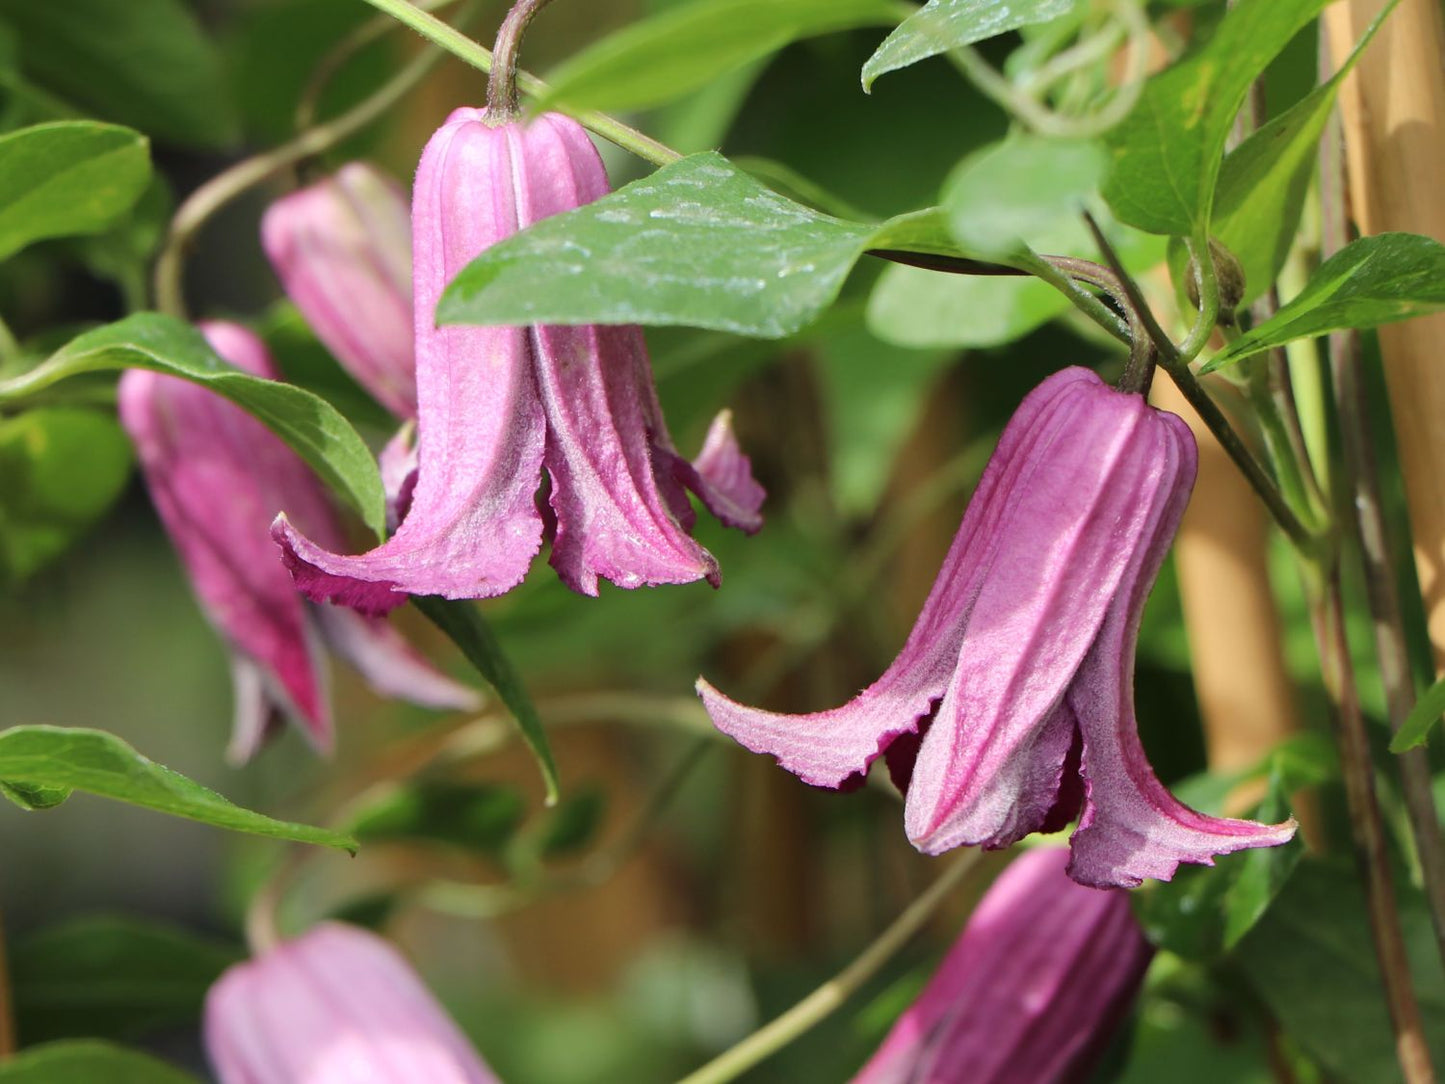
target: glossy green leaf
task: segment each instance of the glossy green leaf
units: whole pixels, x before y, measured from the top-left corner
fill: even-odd
[[[784,337],[807,325],[835,299],[853,265],[869,247],[962,254],[938,212],[920,212],[871,225],[834,218],[775,193],[718,154],[704,153],[683,159],[586,206],[543,221],[489,248],[453,280],[436,311],[441,324],[616,323],[693,326],[770,338]]]
[[[987,255],[1005,256],[1015,253],[1065,218],[1078,218],[1104,175],[1108,161],[1101,147],[1093,141],[1050,139],[1021,134],[982,149],[964,160],[946,182],[941,200],[953,236],[966,248]]]
[[[1249,356],[1296,339],[1317,336],[1345,328],[1364,329],[1445,309],[1445,245],[1423,236],[1403,233],[1385,233],[1353,241],[1316,269],[1301,292],[1280,309],[1276,315],[1229,344],[1201,370],[1207,374]]]
[[[1114,159],[1103,192],[1119,220],[1150,232],[1187,236],[1207,228],[1225,142],[1251,83],[1319,11],[1327,0],[1241,0],[1222,20],[1209,42],[1198,52],[1148,81],[1132,113],[1104,137]]]
[[[84,409],[58,407],[34,409],[0,421],[0,582],[19,583],[62,554],[101,519],[123,492],[130,475],[132,456],[130,444],[112,414]]]
[[[1021,27],[1045,22],[1068,13],[1075,6],[1076,0],[1011,0],[1007,4],[994,0],[929,0],[925,5],[902,22],[884,41],[862,67],[862,80],[865,91],[881,75]]]
[[[881,339],[902,347],[990,347],[1012,342],[1071,308],[1065,295],[1033,276],[968,276],[943,274],[913,267],[894,265],[885,270],[870,296],[867,315],[869,329]]]
[[[68,787],[53,787],[0,782],[0,795],[21,808],[30,811],[39,811],[56,807],[68,799],[73,792]]]
[[[1295,105],[1254,132],[1223,160],[1214,201],[1212,234],[1239,260],[1245,275],[1245,292],[1240,304],[1246,306],[1270,287],[1284,264],[1297,233],[1304,202],[1316,162],[1319,139],[1337,97],[1339,87],[1398,0],[1391,0],[1357,43],[1346,63],[1328,80]]]
[[[206,991],[223,970],[243,957],[239,948],[198,937],[183,928],[116,916],[72,920],[40,931],[15,945],[9,960],[18,1030],[31,1043],[83,1036],[113,1039],[130,1038],[161,1027],[193,1025],[199,1019]]]
[[[475,603],[465,600],[450,600],[435,596],[412,596],[412,603],[452,640],[482,677],[494,688],[517,722],[523,738],[536,760],[544,782],[547,805],[557,802],[559,787],[556,767],[545,731],[520,675],[507,656]]]
[[[197,1078],[148,1055],[94,1039],[52,1043],[25,1049],[8,1060],[0,1060],[0,1084],[148,1084],[201,1084]]]
[[[136,127],[156,139],[200,147],[222,147],[235,140],[237,126],[220,59],[185,0],[63,0],[60,4],[30,0],[0,0],[0,20],[19,33],[21,66],[27,78],[98,116]]]
[[[65,121],[32,126],[0,137],[0,260],[35,241],[47,238],[98,233],[117,221],[136,201],[148,184],[151,172],[148,142],[142,134],[128,128],[88,121]]]
[[[165,767],[150,761],[116,736],[101,730],[40,725],[11,727],[0,732],[0,779],[12,786],[67,788],[240,832],[355,851],[356,843],[342,834],[295,823],[280,821],[237,806],[214,792]]]
[[[346,420],[324,400],[306,390],[243,373],[216,356],[196,329],[181,321],[155,313],[141,313],[77,337],[37,367],[0,384],[0,403],[16,402],[73,375],[138,367],[178,376],[210,388],[255,415],[298,453],[334,491],[348,501],[380,537],[383,531],[385,498],[373,454]]]
[[[669,102],[798,39],[868,25],[893,24],[901,15],[900,6],[887,0],[696,0],[631,24],[575,55],[549,76],[549,87],[535,105],[539,112],[563,102],[574,109],[631,110]]]
[[[348,826],[351,833],[362,842],[402,840],[429,840],[468,848],[487,854],[498,854],[512,838],[525,816],[525,803],[518,791],[504,784],[415,779],[397,785],[359,811]]]
[[[1344,861],[1303,860],[1278,899],[1234,954],[1235,962],[1289,1035],[1327,1070],[1331,1078],[1352,1084],[1370,1084],[1399,1078],[1386,999],[1381,983],[1360,883],[1353,866]],[[1445,983],[1425,901],[1414,886],[1396,883],[1399,911],[1426,1036],[1438,1064],[1445,1051]]]
[[[1402,753],[1425,743],[1445,710],[1445,678],[1433,684],[1420,698],[1390,743],[1390,752]]]

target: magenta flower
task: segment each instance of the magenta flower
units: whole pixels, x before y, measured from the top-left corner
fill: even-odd
[[[595,596],[600,576],[624,587],[719,579],[715,559],[688,534],[695,515],[685,492],[690,489],[724,522],[750,532],[759,528],[762,494],[724,424],[716,432],[715,449],[695,464],[677,454],[660,413],[641,330],[634,326],[433,327],[435,305],[449,280],[485,248],[535,221],[594,200],[609,190],[597,150],[577,122],[557,114],[491,125],[481,109],[456,109],[423,150],[413,197],[419,462],[408,513],[391,539],[365,555],[342,556],[326,543],[304,537],[283,515],[272,529],[301,588],[314,599],[335,599],[367,612],[384,612],[411,594],[484,599],[518,585],[546,535],[552,540],[551,564],[572,589]],[[545,515],[537,494],[544,469],[549,483]]]
[[[1065,874],[1068,852],[1059,847],[1026,850],[999,876],[972,913],[962,933],[922,993],[905,1012],[851,1084],[1015,1084],[1043,1084],[1084,1079],[1102,1053],[1135,996],[1152,955],[1123,891],[1093,889],[1074,883]]]
[[[902,652],[881,678],[840,709],[783,716],[737,704],[700,679],[697,688],[716,726],[753,751],[773,754],[781,765],[813,785],[838,788],[886,751],[895,779],[906,787],[905,828],[915,847],[933,855],[961,845],[1006,846],[1032,832],[1060,830],[1084,809],[1072,842],[1071,876],[1084,884],[1131,886],[1148,877],[1168,880],[1180,862],[1212,864],[1212,855],[1288,841],[1295,828],[1204,816],[1178,803],[1154,776],[1137,737],[1131,674],[1141,612],[1188,498],[1195,472],[1196,444],[1182,420],[1149,407],[1140,396],[1115,391],[1086,369],[1072,367],[1052,376],[1026,398],[1006,429],[970,504],[940,573]]]
[[[251,758],[282,713],[297,717],[314,745],[328,751],[334,736],[319,640],[347,659],[378,692],[432,707],[474,709],[479,705],[478,693],[439,674],[384,621],[333,607],[314,607],[298,594],[268,535],[268,526],[277,509],[285,506],[317,536],[341,545],[345,538],[321,486],[304,463],[281,440],[243,410],[206,389],[176,377],[136,369],[125,372],[119,384],[119,415],[133,442],[154,505],[177,550],[205,614],[231,649],[235,696],[235,724],[228,756],[239,762]],[[201,327],[216,352],[253,375],[276,378],[274,365],[260,339],[238,325],[213,321]]]
[[[327,348],[379,403],[403,420],[414,417],[417,410],[411,287],[411,246],[407,199],[400,186],[369,164],[356,162],[345,165],[333,176],[281,198],[269,207],[260,223],[263,248],[290,298]]]
[[[498,1080],[400,954],[384,940],[355,926],[327,922],[248,961],[230,967],[213,985],[205,1001],[204,1041],[220,1084],[498,1084]]]

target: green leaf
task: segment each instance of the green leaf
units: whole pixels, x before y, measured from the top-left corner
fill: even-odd
[[[1063,294],[1033,276],[972,276],[944,274],[896,264],[885,269],[870,297],[867,314],[868,328],[882,340],[902,347],[991,347],[1014,341],[1069,309],[1071,304]]]
[[[23,1050],[11,1059],[0,1061],[0,1084],[126,1084],[200,1084],[198,1079],[148,1055],[100,1041],[80,1040],[53,1043]]]
[[[136,201],[149,183],[151,172],[148,142],[142,134],[128,128],[88,121],[65,121],[32,126],[0,137],[0,259],[4,259],[32,242],[47,238],[99,233],[120,218]]]
[[[576,853],[587,847],[601,828],[607,807],[607,793],[599,787],[593,786],[570,793],[550,814],[545,826],[536,840],[539,856],[550,858]]]
[[[869,25],[891,24],[898,19],[900,8],[889,0],[699,0],[633,23],[580,52],[549,75],[548,88],[533,107],[542,112],[563,102],[570,107],[619,111],[643,108],[671,101],[800,38]]]
[[[1203,367],[1202,373],[1212,372],[1257,353],[1299,338],[1318,336],[1345,328],[1364,329],[1445,309],[1445,246],[1427,237],[1404,233],[1385,233],[1353,241],[1316,269],[1301,292],[1269,319],[1232,342]]]
[[[162,1027],[192,1024],[199,1019],[206,992],[224,970],[242,958],[240,949],[196,936],[179,927],[121,917],[77,919],[44,929],[15,946],[10,962],[18,1031],[31,1043],[85,1036],[122,1040]]]
[[[521,677],[504,652],[477,606],[471,601],[445,599],[438,596],[412,596],[412,603],[452,640],[478,672],[496,691],[515,718],[524,740],[533,753],[544,780],[547,806],[555,804],[559,791],[556,767],[545,732]]]
[[[38,3],[33,0],[0,0],[0,19],[19,33],[21,66],[26,76],[74,103],[105,118],[131,125],[158,139],[205,148],[223,147],[234,141],[238,127],[225,82],[223,63],[184,0],[66,0],[62,3]]]
[[[237,806],[214,792],[165,767],[148,760],[116,736],[101,730],[36,725],[11,727],[0,732],[0,779],[12,787],[68,788],[240,832],[355,851],[356,842],[342,834],[295,823],[280,821]]]
[[[1021,27],[1045,22],[1068,13],[1077,0],[1014,0],[1001,4],[996,0],[930,0],[927,4],[904,20],[884,41],[862,67],[862,83],[866,91],[880,75]]]
[[[1078,217],[1104,175],[1108,162],[1101,147],[1093,141],[1053,139],[1021,134],[984,148],[966,157],[944,185],[942,200],[952,234],[966,248],[984,255],[1006,256],[1013,254],[1063,219]]]
[[[0,795],[27,811],[41,811],[56,807],[68,799],[73,792],[69,787],[52,787],[0,782]]]
[[[1334,105],[1339,87],[1398,0],[1391,0],[1356,44],[1345,64],[1328,80],[1295,105],[1253,133],[1223,160],[1214,201],[1212,234],[1239,260],[1245,274],[1246,289],[1240,304],[1246,306],[1270,287],[1284,264],[1297,233],[1303,205],[1316,162],[1319,138]]]
[[[360,811],[349,824],[350,833],[363,842],[398,840],[429,840],[456,845],[493,855],[502,851],[520,826],[525,814],[524,801],[515,788],[502,784],[418,780],[414,779],[397,785]]]
[[[132,458],[130,444],[113,416],[84,408],[37,408],[0,422],[0,582],[19,583],[65,552],[113,506],[129,479]]]
[[[1224,17],[1210,41],[1197,53],[1149,80],[1130,115],[1104,137],[1113,155],[1113,166],[1102,191],[1120,221],[1154,233],[1188,236],[1207,230],[1224,144],[1251,83],[1318,12],[1328,0],[1242,0]]]
[[[209,387],[257,417],[312,466],[321,478],[360,513],[367,524],[381,538],[385,521],[385,499],[374,457],[354,429],[331,405],[309,391],[242,372],[215,355],[196,328],[174,318],[154,313],[140,313],[77,337],[37,367],[17,377],[0,382],[0,403],[17,401],[74,375],[136,367],[169,374]]]
[[[1417,702],[1390,743],[1390,751],[1397,754],[1402,753],[1425,743],[1434,727],[1445,711],[1445,678],[1431,686]]]
[[[965,255],[950,238],[941,212],[917,212],[872,225],[832,217],[773,192],[723,157],[711,152],[687,157],[586,206],[547,219],[487,249],[451,282],[436,311],[441,324],[626,323],[693,326],[770,338],[787,337],[812,321],[835,299],[853,265],[869,247]]]
[[[1399,1079],[1391,1027],[1370,934],[1370,926],[1358,877],[1351,865],[1303,860],[1281,895],[1234,954],[1238,966],[1292,1038],[1323,1065],[1332,1079],[1363,1084]],[[1445,1051],[1445,985],[1425,900],[1411,885],[1397,884],[1399,912],[1427,1039],[1438,1064]]]

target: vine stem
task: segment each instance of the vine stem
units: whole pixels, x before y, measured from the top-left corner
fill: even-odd
[[[0,922],[0,1063],[12,1056],[17,1048],[9,970],[5,945],[3,922]]]
[[[1344,625],[1344,610],[1338,563],[1332,560],[1320,583],[1311,586],[1311,608],[1325,684],[1335,707],[1334,719],[1357,862],[1365,887],[1368,916],[1389,1012],[1394,1027],[1397,1058],[1406,1084],[1432,1084],[1436,1079],[1409,968],[1382,818],[1376,794],[1368,734],[1359,701]]]
[[[521,42],[532,20],[551,0],[517,0],[507,14],[499,29],[492,53],[492,65],[488,81],[487,110],[492,123],[496,124],[517,119],[518,111],[517,66]]]
[[[445,22],[405,0],[364,0],[374,7],[398,20],[441,48],[481,71],[490,75],[492,65],[492,53]],[[664,166],[683,157],[679,152],[610,116],[596,111],[571,111],[559,106],[590,131],[656,166]],[[543,81],[523,70],[516,72],[516,87],[530,96],[539,96],[549,89]]]
[[[708,1063],[681,1080],[678,1084],[724,1084],[756,1065],[814,1026],[838,1008],[860,988],[922,928],[949,894],[978,864],[981,852],[970,848],[947,869],[866,948],[843,970],[781,1015]]]

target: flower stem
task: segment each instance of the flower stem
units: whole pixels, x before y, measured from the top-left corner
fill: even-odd
[[[487,111],[492,124],[513,120],[518,116],[517,66],[521,42],[531,21],[551,0],[516,0],[501,24],[492,50],[492,64],[488,82]]]
[[[1320,582],[1311,587],[1311,612],[1319,647],[1325,684],[1336,709],[1333,715],[1358,866],[1364,882],[1368,914],[1387,1004],[1395,1032],[1396,1054],[1406,1084],[1433,1084],[1435,1077],[1406,953],[1383,823],[1374,784],[1374,773],[1365,721],[1360,707],[1344,624],[1344,612],[1338,564],[1331,560]]]
[[[492,63],[491,52],[444,22],[405,0],[364,0],[369,4],[398,20],[443,49],[481,71],[490,74]],[[679,152],[610,116],[596,111],[567,111],[582,125],[597,135],[657,166],[666,165],[683,157]],[[548,88],[543,81],[521,69],[516,72],[516,85],[524,93],[536,97]]]
[[[6,954],[3,924],[0,924],[0,1063],[12,1056],[17,1048],[11,992],[9,971]]]
[[[708,1063],[681,1080],[678,1084],[724,1084],[756,1065],[814,1026],[839,1007],[862,986],[910,939],[921,929],[952,890],[974,869],[980,858],[979,850],[970,849],[960,856],[876,939],[843,970],[781,1015]]]

